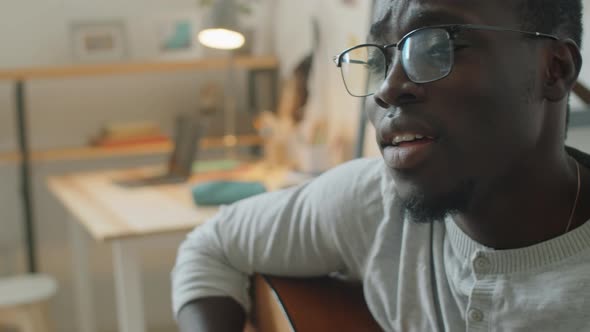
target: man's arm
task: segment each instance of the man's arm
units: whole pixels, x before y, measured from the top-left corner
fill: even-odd
[[[373,236],[369,234],[376,229],[375,223],[381,221],[382,207],[380,192],[380,176],[375,176],[375,168],[365,160],[327,172],[311,183],[284,191],[260,195],[223,208],[214,218],[190,233],[179,249],[175,267],[172,273],[174,316],[186,328],[199,324],[197,320],[204,319],[209,322],[214,318],[225,319],[226,313],[218,317],[216,309],[226,304],[232,308],[232,315],[241,310],[234,310],[237,303],[244,309],[234,317],[241,317],[250,310],[249,277],[255,272],[279,276],[305,277],[324,276],[332,272],[342,272],[352,278],[360,278],[359,272],[364,265],[363,254],[372,242]],[[212,298],[226,298],[219,306],[208,300]],[[362,190],[362,185],[371,188],[368,192]],[[199,303],[195,299],[206,299]],[[211,320],[207,315],[215,315]]]
[[[209,297],[192,301],[183,306],[178,315],[178,324],[181,332],[216,332],[221,331],[234,332],[241,332],[244,328],[246,313],[240,304],[231,298],[227,297]]]
[[[181,307],[185,308],[185,304],[199,298],[229,297],[242,306],[245,312],[250,311],[249,277],[256,272],[275,275],[306,276],[318,276],[341,270],[344,266],[341,256],[334,244],[333,233],[324,228],[329,220],[320,221],[315,203],[310,203],[307,196],[308,188],[304,187],[266,194],[225,207],[211,220],[195,229],[180,246],[172,276],[174,310],[178,320]]]

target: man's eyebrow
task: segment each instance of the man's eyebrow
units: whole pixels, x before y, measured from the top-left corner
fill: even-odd
[[[408,20],[407,29],[411,30],[427,26],[449,24],[464,24],[469,23],[466,17],[457,13],[445,10],[425,10],[427,11],[422,11],[417,14],[412,18]]]

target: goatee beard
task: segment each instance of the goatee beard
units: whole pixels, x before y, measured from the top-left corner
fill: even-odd
[[[467,210],[473,197],[474,185],[473,181],[465,181],[460,183],[452,190],[442,194],[428,195],[424,193],[414,193],[406,197],[401,198],[403,207],[410,220],[419,223],[430,223],[444,220],[448,215],[452,215]]]

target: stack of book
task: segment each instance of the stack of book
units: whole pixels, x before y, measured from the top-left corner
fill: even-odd
[[[105,125],[98,136],[90,142],[93,146],[104,147],[118,147],[136,145],[163,143],[171,142],[170,140],[162,131],[159,125],[153,122],[135,122],[131,123],[114,123]]]

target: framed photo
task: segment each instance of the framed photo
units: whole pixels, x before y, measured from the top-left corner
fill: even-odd
[[[75,62],[115,62],[126,58],[127,52],[125,24],[122,20],[110,20],[106,21],[73,22],[71,25],[71,30],[73,50],[73,57]]]

